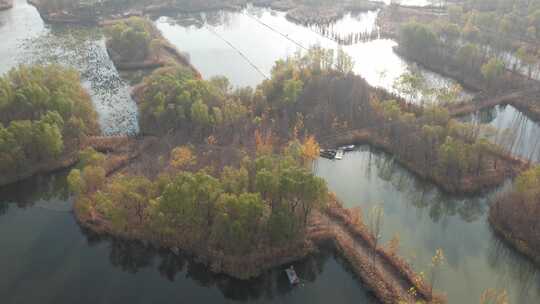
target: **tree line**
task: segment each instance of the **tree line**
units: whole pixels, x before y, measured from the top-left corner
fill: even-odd
[[[537,237],[540,232],[540,225],[537,220],[540,215],[540,166],[535,166],[524,172],[515,180],[512,188],[495,199],[495,200],[490,206],[489,217],[489,221],[499,235],[506,239],[519,251],[525,254],[536,261],[540,261],[540,239]]]

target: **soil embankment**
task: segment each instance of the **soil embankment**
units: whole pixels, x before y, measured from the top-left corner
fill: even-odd
[[[402,301],[406,303],[444,303],[444,297],[433,293],[431,287],[420,278],[404,260],[389,250],[377,245],[372,235],[364,224],[353,216],[353,211],[343,208],[338,202],[332,202],[330,206],[321,212],[315,213],[311,220],[311,238],[320,241],[325,240],[333,243],[337,250],[350,264],[354,272],[374,293],[381,302],[390,304]]]

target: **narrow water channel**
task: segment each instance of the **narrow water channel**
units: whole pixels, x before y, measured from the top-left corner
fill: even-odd
[[[382,243],[388,242],[395,234],[400,238],[400,254],[412,263],[416,271],[425,273],[429,279],[431,258],[439,247],[444,250],[446,262],[439,272],[435,282],[435,288],[442,288],[448,295],[449,303],[479,303],[481,293],[488,288],[504,289],[508,291],[510,303],[536,303],[540,295],[540,279],[537,268],[494,237],[486,220],[489,199],[503,189],[498,189],[479,197],[458,198],[446,195],[430,184],[423,182],[398,165],[388,155],[372,151],[365,146],[357,151],[346,154],[342,161],[319,160],[316,165],[316,173],[328,181],[330,189],[349,207],[362,207],[365,219],[373,206],[380,205],[384,208],[384,220],[382,232]]]

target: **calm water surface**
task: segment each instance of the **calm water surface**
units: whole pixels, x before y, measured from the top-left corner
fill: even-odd
[[[221,75],[227,76],[235,86],[256,86],[271,74],[271,70],[276,60],[281,59],[315,45],[337,50],[338,44],[316,27],[307,27],[296,24],[286,19],[285,13],[256,7],[249,7],[241,12],[219,12],[173,17],[161,17],[156,22],[157,27],[161,30],[164,36],[181,50],[189,54],[192,62],[206,77]],[[422,69],[404,60],[394,53],[392,48],[398,44],[394,40],[376,39],[371,41],[340,46],[354,59],[354,72],[362,76],[372,85],[394,91],[394,84],[401,75],[413,69],[420,71],[430,87],[445,87],[454,85],[455,81]],[[342,19],[331,25],[328,30],[342,37],[352,33],[370,33],[378,30],[375,23],[378,12],[372,11],[356,14],[348,14]],[[254,64],[262,73],[253,68],[247,60]]]
[[[0,190],[0,270],[0,295],[3,303],[229,303],[238,302],[271,303],[373,303],[362,286],[332,252],[324,251],[295,265],[305,282],[302,287],[291,290],[281,269],[276,269],[254,281],[240,282],[224,276],[215,276],[188,258],[173,256],[170,252],[147,248],[143,244],[100,238],[80,229],[71,212],[72,201],[66,191],[65,172],[50,176],[40,177]],[[437,248],[442,248],[448,260],[435,284],[449,294],[449,303],[477,303],[482,291],[487,288],[507,289],[512,303],[537,303],[540,296],[540,284],[536,268],[495,239],[486,221],[489,200],[499,189],[480,197],[466,198],[449,197],[405,171],[388,156],[363,148],[355,152],[346,154],[344,160],[337,162],[320,159],[315,172],[327,180],[331,188],[348,207],[361,206],[366,211],[377,203],[384,206],[383,242],[398,234],[401,242],[400,253],[412,263],[417,271],[427,271],[431,257]],[[314,44],[336,49],[336,43],[321,34],[317,28],[300,26],[286,20],[283,14],[265,9],[250,8],[240,13],[223,12],[176,18],[162,17],[155,22],[165,36],[183,51],[189,53],[192,61],[206,77],[224,74],[237,86],[255,86],[264,78],[221,39],[231,42],[265,74],[269,74],[275,60]],[[0,72],[4,72],[20,63],[53,61],[75,67],[80,71],[98,109],[104,133],[128,133],[137,131],[136,108],[128,94],[129,83],[122,81],[106,55],[102,34],[96,29],[45,26],[36,11],[22,0],[17,0],[15,9],[0,13]],[[391,89],[394,82],[410,65],[392,52],[395,41],[377,39],[342,47],[355,59],[355,70],[372,84]],[[502,129],[510,127],[521,132],[515,137],[524,139],[515,145],[517,155],[532,155],[535,147],[527,147],[531,137],[538,137],[538,126],[525,120],[510,106],[479,114],[471,119]],[[376,31],[374,24],[376,12],[349,15],[332,26],[332,31],[343,34]],[[452,85],[451,81],[436,74],[423,71],[433,86]]]
[[[537,303],[540,296],[540,281],[536,267],[498,241],[493,235],[486,220],[489,199],[503,189],[498,189],[481,197],[458,198],[445,195],[429,184],[422,182],[393,162],[391,158],[384,154],[371,152],[368,148],[363,148],[358,151],[346,154],[342,161],[319,160],[316,165],[316,173],[327,180],[330,187],[348,207],[362,206],[365,218],[371,208],[376,205],[382,205],[384,209],[384,222],[382,232],[382,242],[386,242],[397,234],[400,240],[400,252],[414,267],[418,272],[423,271],[429,275],[429,265],[436,249],[442,248],[446,256],[446,262],[439,274],[435,285],[448,293],[449,303],[478,303],[482,291],[488,288],[507,289],[511,303]]]
[[[529,118],[511,105],[498,106],[480,111],[474,114],[463,118],[463,120],[477,124],[481,124],[484,128],[483,132],[487,138],[505,148],[512,154],[534,162],[540,162],[540,125]]]
[[[36,303],[70,304],[75,303],[234,303],[244,302],[255,303],[350,303],[376,303],[347,269],[343,262],[330,251],[325,251],[294,264],[304,284],[292,290],[282,268],[271,271],[256,280],[242,282],[210,273],[202,266],[185,257],[174,256],[170,251],[162,251],[146,247],[139,243],[100,238],[80,229],[71,212],[72,201],[67,192],[66,183],[66,172],[37,178],[15,185],[0,190],[0,267],[2,271],[0,278],[0,291],[1,303],[11,304]]]

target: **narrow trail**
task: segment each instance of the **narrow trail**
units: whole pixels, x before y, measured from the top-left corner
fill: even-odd
[[[425,301],[429,303],[426,299],[420,292],[414,293],[408,292],[416,288],[397,266],[393,264],[384,256],[374,248],[374,246],[360,236],[353,233],[347,225],[342,221],[327,214],[319,212],[315,212],[312,217],[310,227],[311,231],[323,232],[327,235],[330,235],[342,255],[351,265],[353,270],[357,276],[361,278],[363,282],[371,288],[379,300],[383,303],[398,303],[398,301],[404,301],[404,303],[415,303],[418,301]]]
[[[452,106],[449,107],[450,115],[453,117],[457,117],[467,115],[480,110],[498,105],[505,104],[511,104],[516,101],[525,100],[529,100],[535,98],[540,98],[540,88],[531,88],[522,90],[509,92],[504,94],[495,96],[487,97],[480,97],[467,104]]]

